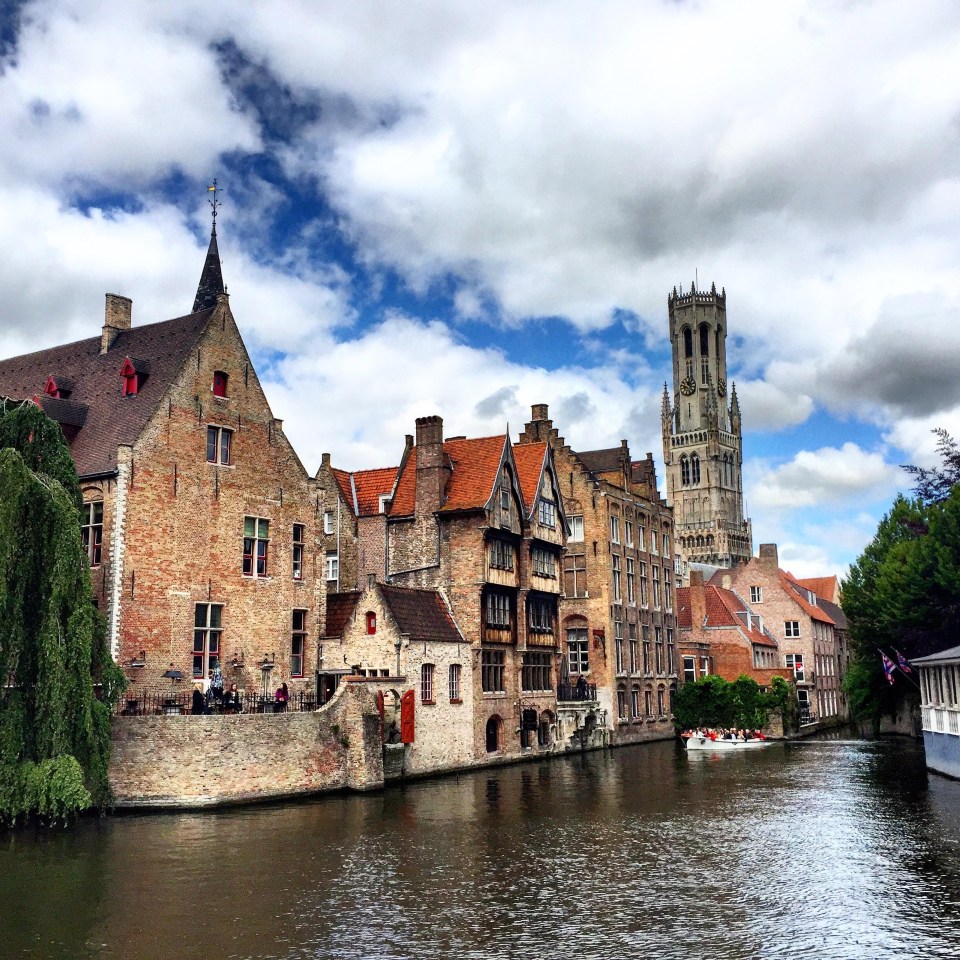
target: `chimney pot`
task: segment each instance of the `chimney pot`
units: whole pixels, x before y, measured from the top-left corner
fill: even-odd
[[[548,404],[533,404],[531,410],[531,418],[535,421],[546,421],[548,418]]]

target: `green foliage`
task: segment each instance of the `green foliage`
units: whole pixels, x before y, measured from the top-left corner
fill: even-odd
[[[732,683],[714,674],[681,686],[672,699],[672,708],[678,729],[692,729],[698,727],[759,729],[766,725],[770,710],[781,706],[793,697],[792,690],[783,678],[778,678],[782,685],[769,692],[764,692],[756,681],[744,674]]]
[[[0,450],[0,643],[0,675],[12,680],[0,696],[0,822],[31,814],[56,820],[94,804],[102,806],[110,800],[107,778],[110,715],[123,687],[122,675],[106,653],[104,622],[93,606],[89,570],[81,542],[77,477],[58,426],[33,407],[0,412],[0,436],[8,446]],[[94,677],[104,682],[105,701],[99,703],[94,696]],[[40,473],[29,465],[51,471]]]

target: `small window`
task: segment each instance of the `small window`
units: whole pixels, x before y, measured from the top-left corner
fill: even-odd
[[[514,568],[514,549],[511,544],[499,539],[490,540],[490,554],[489,556],[491,568],[512,571]]]
[[[307,635],[306,624],[307,610],[293,610],[292,615],[291,656],[290,669],[292,677],[304,677],[304,663]]]
[[[533,573],[538,576],[552,578],[556,578],[557,574],[556,561],[556,557],[551,551],[541,548],[535,547],[532,552],[532,557]]]
[[[329,582],[338,581],[339,577],[339,558],[337,553],[328,553],[326,557],[326,580]]]
[[[634,525],[633,521],[627,520],[625,523],[625,542],[628,547],[632,547],[634,544]]]
[[[214,371],[213,378],[212,391],[215,397],[227,397],[227,392],[228,374],[223,371]]]
[[[785,621],[784,626],[785,638],[799,638],[800,634],[800,626],[799,621]]]
[[[529,621],[531,632],[538,633],[552,633],[555,608],[552,600],[541,597],[531,597],[528,602],[529,606]]]
[[[251,517],[244,517],[244,533],[242,571],[244,576],[263,577],[268,576],[269,530],[269,520]]]
[[[329,535],[334,533],[334,516],[332,511],[325,511],[323,517],[323,530],[325,535]]]
[[[86,553],[91,567],[100,566],[102,555],[103,517],[103,501],[95,501],[83,504],[81,533],[84,552]]]
[[[230,465],[232,461],[232,429],[214,426],[207,426],[207,439],[206,458],[207,462],[225,465]]]
[[[541,525],[553,529],[556,525],[556,509],[555,504],[551,501],[541,498],[539,501],[538,514],[538,518]]]
[[[303,580],[304,541],[304,532],[305,528],[303,524],[293,524],[292,545],[292,575],[294,580]]]
[[[788,669],[792,669],[796,681],[800,682],[804,682],[805,678],[803,658],[803,654],[786,654],[786,665]]]
[[[486,624],[493,627],[510,627],[510,597],[506,594],[491,591],[487,594],[486,605]]]
[[[481,653],[481,679],[483,692],[500,693],[505,692],[505,653],[501,650],[490,650],[484,649]]]
[[[421,668],[421,702],[427,704],[434,704],[434,664],[423,664]]]
[[[570,674],[586,674],[590,672],[587,633],[586,628],[568,628],[567,633],[567,645]]]
[[[696,679],[696,660],[694,656],[683,656],[683,665],[684,683],[693,683]]]
[[[461,703],[461,664],[453,664],[449,666],[448,681],[449,700],[453,703]]]
[[[750,603],[761,603],[763,600],[763,592],[761,586],[750,586]]]
[[[373,610],[366,613],[366,631],[368,635],[372,635],[376,634],[377,626],[377,621],[376,614]]]
[[[195,605],[195,618],[192,663],[192,675],[196,678],[206,678],[210,670],[219,663],[219,657],[221,646],[223,604],[199,603]]]
[[[611,543],[618,544],[620,543],[620,518],[616,516],[610,516]]]
[[[567,540],[574,542],[582,542],[584,538],[583,516],[572,516],[567,518],[566,524],[567,528]]]

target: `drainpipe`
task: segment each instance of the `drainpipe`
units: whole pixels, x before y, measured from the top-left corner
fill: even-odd
[[[340,568],[342,560],[341,555],[341,500],[338,494],[337,499],[337,567],[336,590],[339,594],[340,580]]]

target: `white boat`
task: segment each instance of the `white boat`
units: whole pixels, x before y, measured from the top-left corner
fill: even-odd
[[[772,741],[761,739],[740,740],[736,739],[725,739],[719,736],[715,739],[701,735],[690,735],[686,740],[686,749],[690,751],[719,751],[753,749],[769,745]]]

